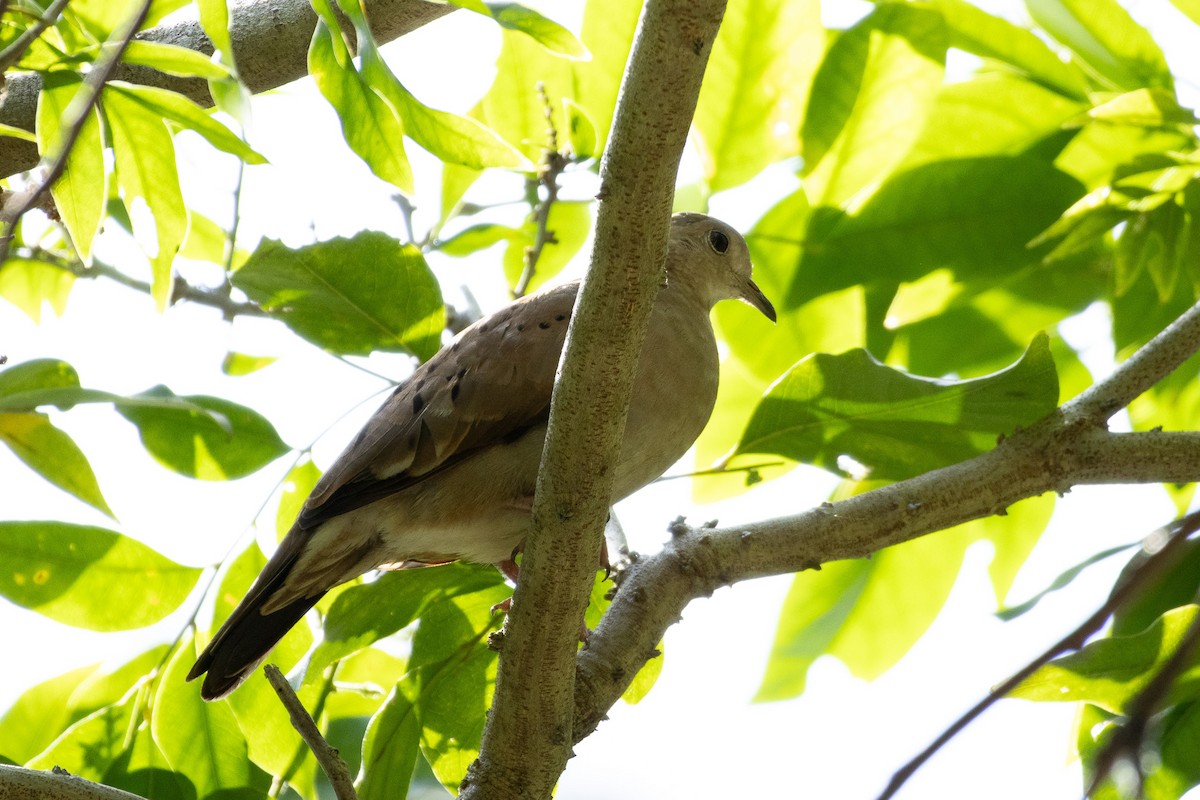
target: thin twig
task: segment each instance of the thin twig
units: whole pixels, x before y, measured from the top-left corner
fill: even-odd
[[[414,215],[416,208],[412,201],[402,192],[398,192],[392,195],[392,198],[399,208],[405,226],[408,243],[416,245],[418,244],[415,234]]]
[[[27,28],[22,34],[0,53],[0,73],[7,72],[12,66],[18,62],[28,48],[41,34],[48,27],[56,22],[70,0],[56,0],[50,7]]]
[[[64,134],[58,142],[53,152],[44,154],[41,163],[47,167],[44,177],[21,192],[9,198],[0,216],[0,263],[6,259],[16,224],[62,174],[68,157],[88,118],[92,114],[104,86],[119,63],[122,54],[140,27],[150,8],[151,0],[143,0],[140,7],[104,45],[99,56],[79,90],[68,105],[65,115],[69,122],[64,128]]]
[[[41,248],[28,248],[19,248],[17,252],[20,256],[56,267],[81,279],[107,278],[126,287],[147,295],[151,295],[151,284],[132,277],[112,266],[97,260],[89,267],[76,259],[65,257]],[[270,313],[254,303],[237,301],[222,289],[213,289],[194,285],[177,276],[172,290],[171,305],[184,300],[220,310],[227,320],[239,316],[272,317]]]
[[[293,726],[311,750],[329,781],[338,800],[357,800],[357,796],[349,770],[345,763],[340,757],[338,750],[328,744],[290,685],[277,667],[272,664],[266,664],[263,669],[268,681],[287,710]]]
[[[558,178],[570,162],[569,158],[559,151],[557,133],[552,120],[553,109],[543,83],[538,82],[537,89],[544,105],[544,112],[547,123],[547,144],[540,161],[536,186],[545,187],[545,196],[539,199],[533,213],[536,230],[534,244],[525,249],[523,270],[513,290],[514,300],[526,294],[535,275],[537,264],[546,245],[559,243],[554,231],[548,229],[550,211],[558,198]]]
[[[1178,677],[1194,663],[1192,657],[1196,647],[1200,642],[1200,616],[1196,616],[1175,650],[1160,670],[1136,696],[1130,705],[1125,721],[1118,725],[1109,739],[1097,754],[1093,762],[1094,774],[1084,795],[1089,798],[1105,779],[1111,775],[1117,764],[1124,760],[1132,764],[1138,781],[1136,797],[1143,797],[1144,777],[1140,755],[1147,727],[1153,714],[1162,707],[1162,702]],[[1200,592],[1193,601],[1200,601]]]
[[[1200,349],[1200,302],[1181,315],[1144,346],[1119,365],[1110,377],[1096,384],[1063,406],[1062,413],[1069,418],[1074,417],[1102,423],[1110,416],[1149,389],[1177,368]]]
[[[245,162],[238,158],[236,178],[232,198],[232,210],[230,226],[226,232],[226,239],[224,247],[223,271],[224,279],[219,295],[225,304],[232,304],[232,285],[233,263],[236,256],[236,241],[240,223],[241,197],[244,185]],[[237,314],[236,307],[222,306],[225,321],[232,321]],[[174,290],[184,281],[177,274]],[[260,311],[257,305],[247,303]],[[244,128],[240,132],[244,139]]]
[[[925,749],[896,772],[877,800],[886,800],[894,796],[909,778],[937,752],[992,705],[1004,697],[1048,662],[1066,652],[1078,650],[1100,629],[1116,610],[1135,597],[1174,563],[1183,542],[1200,527],[1200,512],[1194,512],[1173,522],[1165,533],[1167,538],[1158,551],[1149,556],[1137,570],[1124,583],[1117,586],[1103,605],[1084,622],[1008,679],[993,689],[987,696],[956,720]],[[1146,541],[1151,542],[1155,539],[1152,533]]]
[[[309,716],[314,719],[319,719],[324,712],[325,706],[330,695],[334,690],[334,673],[341,662],[335,661],[323,671],[323,680],[312,712]],[[285,786],[289,784],[304,762],[305,746],[302,744],[297,747],[295,755],[285,770],[276,777],[271,787],[272,791],[271,797],[277,797]],[[275,791],[277,784],[279,791]]]

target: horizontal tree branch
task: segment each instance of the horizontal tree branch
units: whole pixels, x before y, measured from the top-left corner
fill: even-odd
[[[232,3],[230,33],[239,75],[252,94],[276,88],[307,75],[307,51],[318,20],[308,0],[245,0]],[[424,0],[367,0],[366,8],[377,42],[389,42],[455,10],[455,5]],[[32,132],[41,80],[37,73],[22,73],[7,77],[5,98],[0,110],[0,122]],[[198,78],[178,78],[150,68],[121,64],[111,79],[168,89],[180,93],[207,108],[214,105],[206,81]],[[171,44],[211,55],[213,47],[197,20],[145,30],[136,39]],[[39,157],[35,144],[11,137],[0,137],[0,175],[5,177],[33,168]]]
[[[1178,483],[1200,481],[1200,433],[1116,433],[1063,426],[1056,415],[1054,422],[1012,437],[993,450],[978,457],[836,503],[824,505],[799,514],[732,528],[692,528],[681,524],[673,527],[673,538],[661,552],[630,564],[610,607],[577,659],[575,742],[590,734],[655,650],[667,628],[678,621],[688,602],[740,581],[819,568],[823,563],[867,556],[879,550],[976,519],[1003,513],[1011,504],[1049,491],[1068,492],[1071,486],[1087,484]]]
[[[141,796],[89,781],[60,770],[47,772],[0,764],[0,797],[13,800],[146,800]]]
[[[1102,424],[1108,417],[1200,350],[1200,305],[1189,310],[1104,380],[1027,430],[1017,432],[990,451],[974,458],[832,504],[828,503],[802,513],[739,527],[693,529],[681,523],[672,528],[673,538],[660,553],[634,561],[623,575],[612,604],[577,659],[573,742],[579,742],[593,731],[647,660],[657,654],[656,646],[690,601],[742,580],[819,568],[822,563],[866,556],[881,549],[972,520],[1003,513],[1013,503],[1051,491],[1064,494],[1077,484],[1200,482],[1200,432],[1109,433]]]

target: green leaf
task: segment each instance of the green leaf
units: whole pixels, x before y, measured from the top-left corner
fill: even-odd
[[[33,143],[37,141],[36,135],[22,128],[6,124],[0,123],[0,136],[10,137]]]
[[[127,63],[154,69],[164,73],[181,77],[197,77],[209,80],[219,80],[232,78],[229,69],[200,52],[184,47],[165,43],[134,39],[128,45],[122,55],[122,60]]]
[[[1161,669],[1175,651],[1197,615],[1198,606],[1188,605],[1165,613],[1143,631],[1132,635],[1107,637],[1095,640],[1076,652],[1056,659],[1042,667],[1013,690],[1010,696],[1039,701],[1088,702],[1112,713],[1123,714],[1129,709],[1129,704]],[[1188,658],[1186,668],[1176,679],[1164,701],[1166,705],[1173,705],[1185,699],[1194,699],[1200,689],[1200,653],[1193,652]]]
[[[45,414],[34,412],[20,413],[0,413],[0,438],[24,463],[51,483],[111,517],[115,516],[103,496],[94,473],[86,457],[70,436],[52,424]]]
[[[569,30],[534,10],[516,3],[490,3],[486,6],[492,17],[501,27],[523,33],[532,38],[553,54],[576,59],[586,59],[589,54],[587,50]]]
[[[530,292],[535,291],[555,276],[579,253],[590,232],[592,219],[592,208],[590,202],[568,202],[558,201],[551,206],[547,221],[547,230],[554,238],[544,246],[528,288]],[[527,219],[518,232],[518,236],[510,238],[504,253],[503,262],[505,276],[511,287],[516,285],[524,269],[526,249],[535,246],[537,227],[533,220]]]
[[[180,250],[179,255],[185,258],[209,263],[224,267],[229,239],[227,232],[209,217],[189,209],[188,218],[188,230]]]
[[[1171,0],[1173,5],[1190,19],[1198,25],[1200,25],[1200,0]]]
[[[135,723],[133,716],[136,697],[132,695],[118,703],[103,707],[75,723],[65,731],[44,751],[27,763],[29,769],[46,770],[58,768],[85,779],[99,781],[125,748],[127,735]]]
[[[402,144],[404,129],[391,106],[373,90],[354,68],[339,38],[335,47],[335,37],[341,37],[322,21],[317,24],[308,54],[309,71],[322,94],[337,111],[347,144],[368,166],[376,176],[410,194],[413,190],[413,174]]]
[[[61,316],[65,311],[67,299],[76,279],[71,272],[43,262],[10,256],[0,266],[0,295],[22,311],[35,323],[40,324],[43,305],[48,303],[55,314]]]
[[[795,232],[806,241],[798,269],[794,270],[785,306],[792,307],[821,294],[864,283],[893,286],[917,278],[937,268],[946,266],[960,279],[976,277],[993,279],[1040,263],[1041,253],[1025,246],[1078,198],[1082,189],[1074,179],[1040,159],[1025,155],[1016,157],[964,158],[928,163],[893,175],[863,206],[852,213],[828,208],[814,209],[805,230]]]
[[[1054,495],[1043,495],[1022,501],[1010,507],[1003,513],[970,522],[959,527],[960,535],[971,540],[986,540],[992,544],[994,553],[989,566],[989,573],[998,607],[1002,606],[1019,571],[1040,539],[1051,519],[1056,503]]]
[[[196,789],[183,774],[173,771],[165,757],[153,740],[149,724],[143,723],[136,730],[131,744],[109,767],[99,782],[105,785],[156,800],[197,800]]]
[[[325,700],[325,735],[331,746],[336,747],[352,774],[358,772],[362,761],[362,750],[369,722],[386,700],[389,693],[405,672],[406,662],[377,649],[367,648],[340,662],[337,668],[335,689]],[[417,745],[413,742],[414,753]]]
[[[399,792],[407,793],[418,757],[421,730],[415,707],[400,684],[396,684],[370,723],[363,740],[362,753],[363,766],[355,786],[360,800],[381,800],[395,798]]]
[[[63,701],[71,692],[96,671],[98,665],[94,664],[70,671],[41,682],[23,692],[0,718],[0,754],[19,764],[24,764],[49,746],[74,720],[71,707]]]
[[[422,727],[421,750],[437,778],[450,790],[460,784],[470,764],[477,756],[486,714],[494,688],[497,653],[487,646],[486,639],[489,632],[500,624],[501,618],[492,612],[492,606],[509,596],[508,586],[500,584],[473,593],[460,595],[446,602],[431,606],[424,614],[414,637],[409,670],[399,685],[408,689],[410,696],[419,697],[417,708]]]
[[[103,219],[107,193],[104,151],[97,111],[89,112],[67,156],[62,174],[50,188],[61,219],[69,234],[76,252],[83,263],[90,266],[92,262],[92,244]],[[68,107],[82,85],[82,80],[74,73],[62,71],[44,73],[42,91],[39,96],[36,120],[37,141],[41,154],[54,155],[62,145],[62,124],[67,118]]]
[[[781,611],[779,625],[763,680],[754,698],[758,702],[778,701],[798,696],[804,692],[808,668],[817,657],[827,652],[855,605],[869,577],[871,561],[857,560],[838,562],[824,566],[819,573],[798,573],[794,579]],[[894,552],[890,547],[879,555]]]
[[[110,530],[53,521],[0,522],[0,550],[6,554],[6,569],[0,573],[0,594],[12,602],[65,624],[101,631],[130,630],[155,623],[170,614],[188,597],[202,570],[177,564],[141,543]]]
[[[159,116],[176,124],[182,128],[199,134],[217,149],[237,156],[249,164],[262,164],[267,163],[265,158],[194,102],[178,93],[154,87],[137,85],[120,82],[110,82],[106,91],[121,94],[150,113]]]
[[[418,101],[395,77],[373,48],[361,52],[363,77],[369,86],[389,102],[403,122],[404,132],[421,146],[444,162],[456,164],[473,169],[493,167],[535,171],[535,166],[519,151],[477,120],[430,108]]]
[[[131,689],[156,677],[157,669],[165,663],[169,648],[165,643],[145,651],[126,662],[116,666],[105,665],[95,670],[68,694],[68,706],[75,717],[80,718],[100,709],[117,703],[128,694]]]
[[[233,64],[233,51],[229,28],[229,19],[228,6],[226,0],[199,0],[198,5],[199,18],[206,35],[212,43],[216,53],[224,64]]]
[[[916,307],[907,288],[929,281],[902,285],[885,317],[885,325],[895,335],[885,360],[919,374],[936,375],[954,374],[961,378],[978,377],[1001,369],[1020,357],[1027,343],[1041,331],[1054,329],[1064,319],[1082,311],[1105,292],[1110,277],[1091,260],[1077,259],[1051,268],[1036,266],[1024,269],[1000,283],[985,276],[967,282],[946,284],[953,296],[945,300],[944,307]],[[1069,376],[1082,374],[1085,386],[1092,382],[1079,365],[1076,355],[1056,337],[1051,338],[1051,347],[1059,367],[1060,401],[1071,395]],[[944,270],[930,275],[945,276]]]
[[[814,79],[801,132],[805,162],[805,189],[813,206],[840,206],[879,184],[903,158],[922,130],[943,79],[947,33],[941,15],[909,4],[888,3],[876,7],[866,18],[840,35],[829,50]]]
[[[185,682],[184,678],[198,654],[191,637],[187,637],[179,646],[165,668],[154,699],[151,726],[154,740],[173,770],[183,774],[195,787],[198,797],[203,798],[214,792],[251,787],[265,795],[270,778],[251,763],[248,757],[247,745],[228,702],[203,702],[196,687]]]
[[[505,585],[502,578],[493,568],[463,563],[455,563],[441,566],[385,573],[379,580],[349,588],[336,598],[325,618],[323,639],[310,659],[307,676],[309,681],[333,661],[346,657],[406,627],[433,607],[464,595],[471,595]]]
[[[943,86],[928,117],[926,126],[896,171],[910,170],[923,164],[957,159],[1032,156],[1044,151],[1047,159],[1062,146],[1061,142],[1073,134],[1066,126],[1075,127],[1090,104],[1063,95],[1018,75],[994,71]]]
[[[52,388],[79,388],[78,372],[68,363],[57,359],[46,358],[33,360],[9,366],[0,371],[0,399],[20,395],[32,390]]]
[[[228,480],[251,474],[290,450],[269,421],[253,410],[224,399],[201,395],[178,397],[165,387],[156,387],[138,396],[156,399],[179,400],[191,407],[119,406],[118,411],[138,428],[142,443],[159,463],[183,475],[204,480]]]
[[[823,53],[826,34],[821,26],[818,0],[748,0],[728,7],[712,51],[695,113],[695,125],[699,135],[700,155],[709,189],[713,193],[744,183],[770,164],[797,153],[800,120],[814,72]]]
[[[1114,555],[1124,552],[1137,545],[1122,545],[1098,552],[1062,572],[1044,589],[1017,605],[1002,609],[996,615],[1001,619],[1007,621],[1022,615],[1029,611],[1045,597],[1068,586],[1091,566],[1106,560]]]
[[[437,242],[437,251],[447,255],[457,257],[467,256],[485,249],[504,241],[525,241],[526,237],[522,229],[491,223],[483,223],[468,227],[450,238]]]
[[[104,39],[139,10],[139,4],[132,0],[72,0],[67,10],[74,22],[98,39]],[[181,4],[180,0],[174,1]]]
[[[878,363],[866,351],[856,350],[837,356],[818,354],[804,359],[768,390],[748,424],[735,453],[770,453],[844,473],[838,462],[843,455],[855,459],[876,480],[899,480],[967,459],[994,448],[997,437],[1031,424],[1052,411],[1058,403],[1058,383],[1046,335],[1037,336],[1019,362],[988,377],[962,381],[942,381],[910,375]]]
[[[1039,498],[1014,505],[1009,514],[973,521],[935,537],[926,537],[875,553],[870,560],[828,563],[818,572],[798,573],[782,608],[774,645],[756,701],[772,701],[792,698],[804,692],[807,669],[821,655],[828,654],[840,659],[855,676],[871,681],[892,667],[914,645],[936,618],[950,595],[967,548],[979,539],[991,541],[997,553],[990,568],[997,597],[1001,596],[1048,522],[1054,500]],[[852,489],[864,491],[872,487],[861,483]]]
[[[1116,636],[1133,635],[1150,627],[1159,617],[1173,609],[1187,605],[1195,596],[1200,580],[1200,541],[1190,540],[1181,544],[1181,552],[1171,568],[1144,581],[1144,588],[1114,613],[1111,633]],[[1118,578],[1117,585],[1122,584],[1153,555],[1138,546]]]
[[[536,163],[549,142],[545,103],[539,94],[538,85],[542,85],[551,110],[549,124],[556,131],[568,131],[569,125],[563,114],[562,98],[578,99],[574,79],[573,62],[554,56],[529,37],[513,31],[504,30],[495,80],[472,114],[518,150],[532,163]]]
[[[642,0],[592,0],[585,5],[581,33],[582,42],[592,55],[590,61],[574,63],[578,105],[585,109],[595,132],[595,145],[589,150],[575,149],[576,154],[583,157],[599,157],[604,150],[610,132],[617,97],[642,5]]]
[[[113,145],[118,183],[123,191],[123,201],[133,223],[135,236],[151,258],[152,274],[152,294],[161,312],[170,300],[173,280],[172,263],[186,232],[187,216],[180,187],[172,138],[161,116],[133,99],[131,95],[118,89],[105,92],[103,101],[105,114]]]
[[[495,674],[496,654],[486,646],[485,638],[497,621],[490,608],[508,594],[503,583],[457,595],[427,607],[415,635],[407,672],[369,726],[363,749],[363,768],[358,786],[361,800],[394,796],[395,786],[407,786],[415,762],[414,733],[419,733],[421,748],[433,771],[446,787],[458,786],[478,752],[486,710],[490,702]]]
[[[233,277],[233,284],[309,341],[335,353],[365,355],[375,350],[406,351],[426,360],[438,349],[445,316],[439,287],[419,250],[378,232],[363,232],[350,239],[339,238],[293,250],[271,239],[263,242]]]
[[[1149,127],[1163,127],[1173,125],[1194,125],[1198,121],[1191,110],[1182,108],[1172,92],[1161,88],[1142,88],[1121,94],[1090,109],[1087,115],[1093,119],[1105,123]]]
[[[221,369],[224,374],[232,376],[243,376],[251,374],[275,363],[278,357],[270,356],[258,356],[230,351],[226,353],[221,365]]]
[[[299,515],[305,501],[322,475],[321,470],[309,459],[293,467],[284,478],[280,500],[276,518],[276,533],[280,540],[286,535]]]
[[[1173,90],[1173,81],[1162,51],[1149,33],[1142,27],[1114,0],[1026,0],[1025,5],[1035,22],[1056,39],[1071,49],[1079,58],[1116,88],[1130,90],[1150,86]]]
[[[1033,80],[1075,100],[1086,100],[1088,88],[1083,72],[1073,63],[1065,62],[1041,39],[1032,32],[961,0],[934,0],[933,6],[941,13],[948,28],[951,46],[982,57],[996,60],[1015,68]],[[1010,112],[1018,110],[1010,107]]]

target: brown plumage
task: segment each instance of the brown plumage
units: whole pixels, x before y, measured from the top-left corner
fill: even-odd
[[[500,564],[508,559],[524,540],[545,434],[553,382],[579,285],[571,283],[522,299],[469,327],[396,389],[316,485],[293,526],[248,593],[197,660],[187,679],[207,673],[201,692],[206,699],[221,698],[239,685],[289,629],[331,588],[375,568],[402,568],[460,560]],[[667,281],[657,297],[638,368],[621,452],[615,472],[614,503],[655,479],[686,452],[709,419],[717,392],[718,356],[708,311],[725,298],[742,298],[774,321],[775,310],[751,279],[751,266],[745,240],[727,224],[700,214],[679,214],[672,219],[667,256]]]

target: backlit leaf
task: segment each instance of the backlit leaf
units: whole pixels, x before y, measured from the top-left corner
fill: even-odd
[[[439,287],[419,249],[377,232],[363,232],[349,239],[338,238],[296,249],[266,239],[234,275],[232,283],[310,342],[336,353],[364,355],[376,350],[409,352],[425,360],[438,350],[445,316]]]
[[[1016,428],[1029,425],[1054,410],[1058,401],[1058,383],[1046,336],[1036,338],[1020,361],[1005,370],[983,378],[961,381],[944,381],[913,376],[882,365],[861,349],[836,356],[819,354],[804,359],[767,391],[745,430],[736,453],[771,453],[841,472],[839,457],[848,456],[863,466],[874,479],[899,480],[972,457],[993,448],[998,436],[1011,434]]]
[[[102,631],[127,630],[153,624],[175,610],[191,592],[202,570],[177,564],[143,544],[111,530],[54,521],[0,521],[0,551],[5,553],[4,570],[0,571],[0,593],[10,601],[66,624]]]

